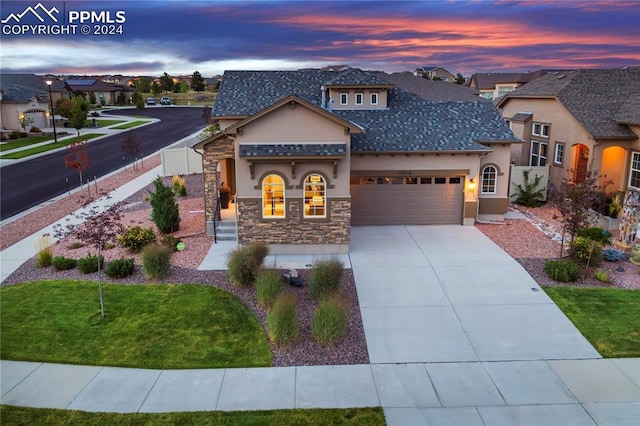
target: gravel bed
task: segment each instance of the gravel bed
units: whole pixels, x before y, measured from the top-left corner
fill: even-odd
[[[530,208],[517,206],[517,210],[524,214],[527,219],[513,219],[505,220],[505,225],[489,224],[476,224],[477,228],[486,235],[522,265],[538,284],[552,286],[561,285],[584,286],[611,287],[631,289],[640,289],[640,282],[639,267],[629,262],[627,254],[620,262],[610,262],[604,261],[596,267],[590,267],[588,271],[584,271],[583,278],[574,283],[560,283],[549,279],[543,269],[546,260],[561,258],[561,244],[558,238],[562,228],[557,210],[552,206],[546,205],[538,208]],[[611,279],[611,283],[604,283],[595,279],[594,275],[595,269],[600,269],[607,273]],[[562,256],[568,256],[566,248],[562,252]],[[615,239],[617,232],[612,232]]]

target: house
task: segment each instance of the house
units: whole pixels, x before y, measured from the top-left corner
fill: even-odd
[[[132,94],[136,90],[125,83],[109,83],[97,78],[71,78],[66,80],[67,87],[75,94],[84,96],[88,99],[90,92],[95,94],[97,103],[103,105],[117,105],[129,102]]]
[[[406,224],[473,224],[477,219],[500,220],[507,211],[508,173],[511,145],[519,143],[491,102],[434,102],[426,100],[369,72],[350,68],[338,71],[305,70],[297,71],[226,71],[211,115],[221,130],[192,146],[203,156],[206,219],[209,234],[213,229],[219,187],[223,181],[235,196],[238,243],[243,244],[260,241],[269,244],[272,253],[343,253],[348,251],[351,226]]]
[[[423,66],[425,67],[416,68],[414,72],[414,76],[417,76],[427,78],[431,80],[438,81],[436,80],[451,82],[455,82],[456,76],[447,70],[441,67]]]
[[[469,82],[469,87],[478,90],[481,97],[492,100],[496,100],[504,96],[524,84],[534,80],[547,73],[544,69],[529,73],[479,73],[473,74]]]
[[[426,100],[442,102],[461,101],[479,101],[490,102],[487,99],[480,97],[478,91],[463,85],[453,84],[444,84],[438,81],[434,81],[418,76],[416,76],[408,72],[386,74],[388,73],[380,72],[374,74],[390,83],[419,96]]]
[[[640,189],[640,67],[613,69],[589,69],[550,73],[519,88],[501,100],[498,104],[504,118],[509,121],[514,134],[525,142],[521,145],[513,146],[512,157],[514,163],[520,165],[550,165],[550,181],[557,185],[564,180],[579,182],[584,180],[590,165],[601,176],[601,181],[610,180],[614,183],[607,188],[607,192],[624,191],[630,187]]]
[[[32,126],[43,128],[51,127],[51,110],[48,87],[43,76],[32,74],[0,74],[0,128],[8,130],[22,130],[21,117],[29,117],[31,121],[26,130],[28,131]],[[52,83],[51,90],[54,105],[63,95],[68,96],[65,91],[64,83],[56,79],[51,79]]]

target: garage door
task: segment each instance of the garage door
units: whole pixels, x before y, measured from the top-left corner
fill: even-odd
[[[464,177],[460,176],[437,177],[433,176],[399,177],[380,176],[362,177],[353,176],[351,180],[352,212],[352,225],[359,225],[426,224],[458,224],[462,223],[463,201],[463,189]]]

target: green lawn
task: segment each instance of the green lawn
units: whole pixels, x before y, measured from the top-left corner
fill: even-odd
[[[124,124],[117,126],[111,128],[114,129],[121,130],[139,126],[145,124],[149,122],[148,120],[144,121],[138,121],[128,122]]]
[[[220,412],[222,411],[201,412],[160,413],[156,414],[138,413],[125,414],[113,413],[96,413],[68,410],[28,408],[0,405],[0,414],[3,424],[15,426],[50,425],[94,425],[98,426],[107,425],[192,425],[205,426],[209,425],[224,426],[251,426],[274,425],[282,426],[297,425],[322,426],[326,425],[365,426],[381,426],[386,424],[382,408],[324,409],[296,409],[265,411]]]
[[[43,136],[32,136],[10,140],[5,143],[0,144],[0,152],[2,152],[38,143],[48,140],[53,140],[53,135],[45,135]]]
[[[640,291],[610,288],[555,287],[543,287],[546,292],[603,357],[640,357]]]
[[[96,124],[100,127],[106,127],[110,126],[124,122],[124,120],[112,119],[96,119]],[[93,118],[88,118],[85,125],[89,126],[93,124]]]
[[[87,281],[58,280],[54,281],[39,281],[0,288],[0,359],[159,369],[211,368],[236,367],[259,367],[271,365],[271,355],[266,336],[256,317],[237,297],[213,287],[200,285],[130,285],[104,284],[104,295],[106,318],[101,320],[97,282]]]
[[[36,147],[11,153],[0,156],[1,159],[18,159],[30,156],[36,154],[52,150],[69,145],[73,143],[77,142],[77,138],[69,138],[64,140],[57,143],[54,142]],[[96,133],[87,134],[81,135],[81,139],[84,141],[105,135],[103,134]]]

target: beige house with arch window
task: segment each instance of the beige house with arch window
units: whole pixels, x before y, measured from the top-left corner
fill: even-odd
[[[519,88],[501,100],[498,104],[504,118],[509,121],[514,134],[523,140],[523,144],[513,145],[512,160],[516,165],[533,166],[550,165],[550,181],[557,186],[564,179],[577,182],[584,181],[590,166],[601,176],[601,182],[610,180],[614,183],[607,188],[607,192],[624,191],[629,187],[640,189],[640,67],[630,68],[580,70],[549,73]]]
[[[472,224],[479,219],[501,220],[507,210],[508,170],[512,143],[519,143],[490,102],[434,102],[409,92],[374,74],[351,68],[338,70],[268,71],[229,71],[225,73],[212,115],[221,130],[193,147],[203,155],[206,213],[209,232],[213,231],[218,190],[222,182],[231,189],[237,213],[237,234],[240,245],[260,241],[269,244],[272,253],[348,253],[351,226],[413,224]]]

